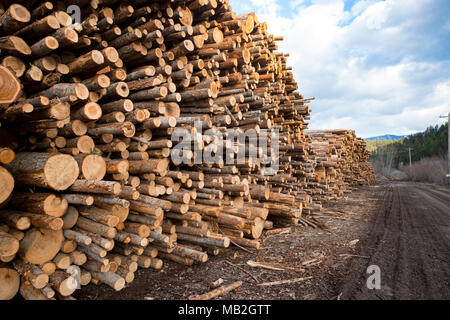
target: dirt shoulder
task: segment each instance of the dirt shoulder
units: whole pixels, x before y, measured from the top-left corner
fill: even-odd
[[[209,290],[209,284],[221,277],[227,283],[239,280],[243,281],[243,286],[219,299],[337,299],[351,272],[350,268],[354,260],[363,260],[366,264],[366,258],[360,256],[361,246],[370,229],[371,221],[375,214],[383,188],[379,186],[363,187],[348,195],[348,198],[328,205],[317,219],[327,226],[327,230],[301,226],[293,227],[291,233],[268,236],[264,236],[262,249],[248,252],[235,247],[223,251],[219,256],[211,257],[207,263],[187,267],[174,263],[166,262],[162,270],[158,271],[140,269],[136,274],[135,282],[121,292],[116,292],[104,285],[99,286],[89,285],[75,294],[78,299],[186,299],[189,295],[203,293]],[[258,284],[273,281],[291,279],[300,277],[312,279],[291,284],[271,286],[262,286]],[[269,263],[280,270],[271,270],[260,268],[252,268],[246,264],[250,260]]]

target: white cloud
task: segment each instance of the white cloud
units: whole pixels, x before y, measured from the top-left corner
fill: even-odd
[[[305,0],[293,0],[289,2],[289,7],[292,8],[297,8],[297,7],[302,5],[307,1]]]
[[[310,128],[327,128],[338,127],[354,129],[363,137],[388,133],[405,134],[423,130],[431,124],[437,123],[438,115],[450,111],[450,31],[448,19],[450,4],[444,0],[388,0],[384,1],[368,0],[357,1],[350,10],[345,11],[343,0],[293,0],[284,5],[278,0],[250,0],[249,5],[261,21],[267,21],[271,33],[284,36],[285,41],[279,44],[280,50],[291,54],[288,63],[293,66],[295,77],[299,83],[301,93],[308,97],[315,96],[316,100],[310,105],[313,109]],[[235,3],[240,0],[229,0],[236,11]]]
[[[375,0],[362,0],[356,3],[355,3],[351,10],[351,14],[355,17],[360,15],[363,12],[370,6],[377,1]]]
[[[359,20],[366,25],[367,29],[372,30],[374,29],[377,30],[381,29],[383,25],[387,20],[391,10],[392,10],[392,4],[389,2],[378,2],[369,6],[364,10],[360,16],[356,18],[356,24]]]

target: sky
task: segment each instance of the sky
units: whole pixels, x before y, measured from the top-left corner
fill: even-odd
[[[425,130],[428,126],[445,123],[438,116],[450,113],[450,0],[245,0],[228,0],[234,11],[238,14],[256,12],[259,21],[268,23],[269,32],[277,36],[284,36],[284,41],[279,42],[279,50],[290,55],[287,63],[292,66],[295,78],[299,84],[299,90],[306,98],[313,97],[317,99],[311,103],[312,112],[309,129],[343,128],[354,129],[358,135],[364,138],[387,134],[405,135]]]

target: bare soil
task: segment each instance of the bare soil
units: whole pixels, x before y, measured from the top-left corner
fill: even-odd
[[[227,283],[239,280],[243,281],[242,287],[217,299],[264,299],[268,300],[283,299],[307,300],[330,299],[450,299],[449,280],[450,191],[444,188],[408,183],[397,183],[360,188],[339,201],[330,204],[314,218],[326,225],[325,230],[302,226],[292,227],[292,233],[264,236],[262,249],[245,251],[236,247],[226,249],[218,256],[212,256],[208,262],[190,267],[169,262],[160,271],[139,269],[134,282],[122,291],[116,292],[104,285],[99,286],[89,285],[76,293],[75,297],[86,300],[107,299],[151,300],[185,299],[194,294],[199,294],[209,291],[209,283],[221,278]],[[367,266],[377,264],[381,269],[382,290],[366,290]],[[263,282],[311,277],[311,279],[295,283],[271,286],[261,286]],[[249,260],[268,263],[282,270],[272,270],[252,267],[247,264]]]
[[[450,188],[428,184],[405,182],[396,182],[385,185],[382,203],[373,223],[368,238],[363,242],[361,255],[371,256],[365,266],[356,264],[351,267],[356,276],[347,282],[343,290],[342,298],[349,299],[450,299]],[[365,284],[366,280],[363,272],[367,265],[377,265],[381,270],[381,290],[369,290]]]

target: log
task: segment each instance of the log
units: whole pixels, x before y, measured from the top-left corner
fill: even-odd
[[[112,239],[115,237],[117,231],[114,228],[103,225],[82,217],[80,217],[77,222],[77,226],[82,229],[90,232],[98,234],[107,238]]]
[[[26,56],[31,55],[31,49],[24,40],[19,37],[15,36],[6,36],[4,37],[0,37],[0,49],[4,50],[13,54],[15,54],[21,56]]]
[[[49,276],[42,271],[37,265],[27,264],[20,260],[15,260],[13,263],[15,269],[18,272],[37,289],[42,289],[47,285],[49,280]]]
[[[43,214],[55,217],[62,217],[67,210],[68,206],[67,200],[57,197],[53,194],[45,193],[19,193],[14,193],[14,196],[9,204],[13,208],[25,211],[39,214]]]
[[[59,43],[58,42],[54,37],[48,36],[44,38],[35,43],[30,47],[31,51],[31,54],[34,58],[43,56],[48,54],[55,50],[59,47]]]
[[[191,300],[210,300],[221,295],[225,294],[242,286],[242,281],[236,281],[236,282],[220,287],[209,292],[201,295],[194,295],[189,297],[188,299]]]
[[[7,68],[3,66],[0,66],[0,104],[9,104],[15,102],[21,90],[21,84],[13,73]],[[0,39],[0,49],[2,48],[1,37]],[[0,109],[2,108],[0,105]]]
[[[158,255],[162,258],[173,261],[174,262],[188,266],[192,266],[194,262],[194,260],[186,257],[183,257],[169,253],[159,252]]]
[[[67,210],[66,211],[62,217],[63,221],[63,229],[70,229],[74,227],[78,219],[79,215],[79,214],[76,208],[72,206],[68,206]],[[63,199],[64,197],[67,202],[67,199],[63,194]],[[72,197],[68,197],[70,201]]]
[[[116,227],[119,222],[119,218],[116,216],[111,215],[107,210],[105,210],[91,206],[77,206],[80,215],[81,215],[88,218],[93,221],[103,224],[110,227]]]
[[[20,282],[20,276],[18,272],[10,268],[0,267],[0,300],[10,300],[15,297],[19,290]]]
[[[76,243],[82,244],[87,246],[91,244],[92,242],[92,240],[88,235],[74,231],[75,230],[64,230],[64,236],[68,239],[70,239],[76,241]]]
[[[173,253],[184,257],[190,258],[196,261],[201,262],[203,263],[208,261],[208,255],[204,252],[203,252],[186,247],[179,244],[175,247]]]
[[[28,281],[22,281],[21,284],[19,279],[19,281],[20,286],[19,290],[22,297],[26,300],[48,300],[47,296],[42,293],[41,290],[37,289]]]
[[[47,298],[50,299],[54,297],[55,296],[55,292],[48,284],[47,286],[41,289],[41,293]]]
[[[52,230],[56,231],[62,229],[63,223],[63,219],[47,215],[38,214],[26,212],[19,211],[5,210],[4,213],[9,216],[14,217],[18,220],[22,217],[26,217],[30,219],[32,226],[39,228],[43,228]]]
[[[81,177],[86,180],[92,180],[101,181],[105,177],[106,173],[106,162],[101,156],[93,154],[86,155],[79,155],[74,157],[78,164],[81,172]]]
[[[16,254],[19,249],[19,241],[13,236],[8,233],[1,231],[0,232],[0,257],[8,257]]]
[[[230,240],[227,236],[222,239],[204,238],[191,235],[181,234],[179,234],[178,237],[179,240],[187,241],[198,245],[212,246],[225,248],[229,247],[230,243]]]
[[[167,159],[150,159],[146,160],[134,161],[129,161],[129,170],[130,174],[137,174],[137,175],[145,173],[159,173],[163,172],[167,170],[169,164],[169,160]]]
[[[23,76],[26,70],[26,68],[25,64],[20,58],[13,56],[5,56],[1,61],[1,65],[4,67],[9,69],[13,71],[17,79]]]
[[[75,278],[63,271],[57,270],[55,273],[50,276],[50,283],[53,289],[61,295],[64,296],[70,296],[77,288],[77,282]]]
[[[25,233],[25,238],[20,243],[19,256],[26,262],[33,264],[42,264],[53,259],[59,251],[64,238],[63,235],[62,230],[55,231],[46,229],[38,229],[34,228]]]
[[[89,102],[71,114],[71,118],[74,119],[81,120],[94,121],[100,119],[102,116],[102,110],[100,106],[97,103],[93,102]]]
[[[73,184],[79,175],[79,170],[78,165],[75,160],[71,156],[63,154],[39,153],[24,152],[16,154],[15,160],[5,167],[14,175],[16,182],[26,185],[53,189],[59,191],[65,190]],[[63,170],[64,174],[60,174]]]
[[[19,4],[11,4],[4,14],[0,17],[0,24],[2,32],[7,34],[12,33],[16,31],[26,25],[31,19],[31,15],[29,11],[23,6]]]
[[[68,190],[72,192],[85,192],[93,194],[108,194],[115,195],[119,194],[122,190],[121,184],[113,181],[108,181],[100,180],[102,181],[90,180],[84,180],[80,179],[76,180]]]
[[[112,272],[101,273],[97,272],[92,272],[92,278],[102,282],[108,285],[116,291],[119,291],[123,289],[125,285],[125,279],[124,279],[118,275]]]
[[[278,285],[289,284],[306,281],[309,280],[313,278],[312,276],[308,276],[310,277],[305,277],[290,279],[277,281],[260,283],[257,285],[264,286],[271,286]]]
[[[229,236],[230,240],[238,245],[251,248],[258,249],[260,248],[260,242],[256,240],[252,240],[243,238],[239,238],[231,236]]]
[[[12,192],[14,188],[14,179],[12,175],[4,168],[0,166],[0,207],[9,199]]]
[[[72,96],[78,99],[82,100],[86,100],[89,96],[89,92],[88,88],[84,85],[80,83],[75,84],[67,83],[59,83],[54,85],[50,88],[46,90],[41,92],[41,95],[48,97],[49,99],[69,97]]]
[[[94,199],[93,197],[89,195],[77,194],[61,194],[61,198],[65,199],[69,204],[74,205],[87,205],[89,206],[93,204],[94,203]]]
[[[40,265],[39,266],[44,273],[48,275],[52,275],[56,270],[56,266],[53,262],[49,261],[45,263]]]
[[[97,50],[93,50],[93,51],[81,56],[69,64],[68,63],[69,70],[70,68],[70,73],[74,74],[82,72],[88,70],[90,70],[98,68],[104,63],[104,58],[103,54],[99,51]]]
[[[65,270],[69,267],[71,263],[71,259],[69,255],[66,254],[61,252],[62,253],[57,254],[57,256],[52,260],[55,264],[58,269],[62,269]]]
[[[71,261],[76,265],[80,266],[84,265],[87,261],[87,256],[83,253],[79,251],[74,251],[70,253]]]
[[[77,247],[77,245],[76,241],[72,240],[67,240],[67,239],[63,241],[61,248],[61,252],[64,253],[69,254],[75,251]]]

